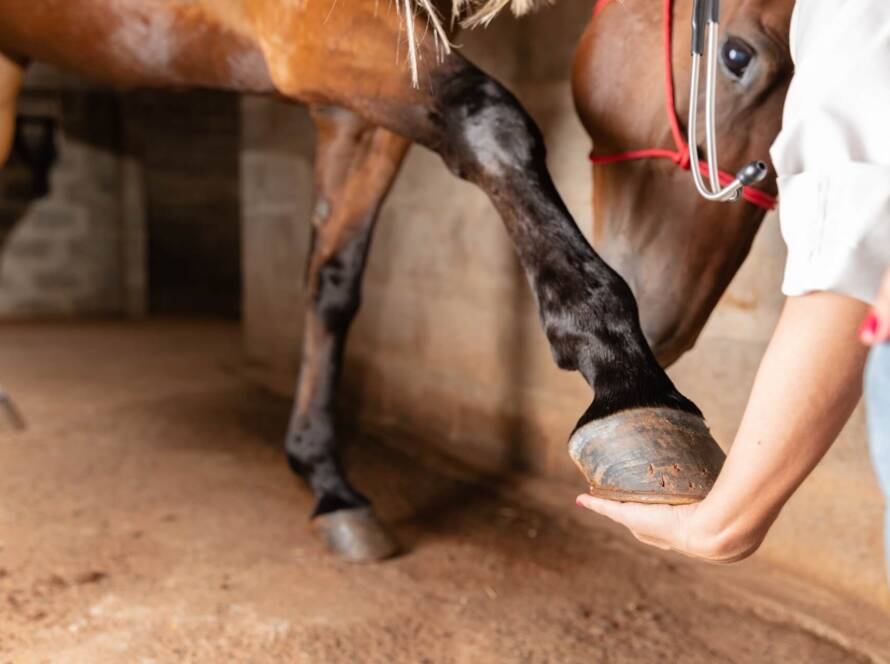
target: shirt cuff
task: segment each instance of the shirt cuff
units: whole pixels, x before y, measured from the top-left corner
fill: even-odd
[[[816,291],[833,291],[871,303],[875,300],[884,272],[890,265],[890,166],[845,161],[831,168],[780,177],[778,181],[780,222],[788,253],[782,290],[786,295],[794,296]]]

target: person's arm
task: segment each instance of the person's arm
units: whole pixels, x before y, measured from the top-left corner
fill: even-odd
[[[758,371],[745,413],[725,464],[710,494],[700,503],[682,506],[648,505],[609,501],[586,495],[578,496],[578,504],[627,526],[637,538],[649,544],[713,562],[732,562],[746,557],[757,549],[782,507],[830,447],[860,398],[863,367],[868,350],[857,339],[857,328],[868,307],[859,300],[825,291],[788,299]]]

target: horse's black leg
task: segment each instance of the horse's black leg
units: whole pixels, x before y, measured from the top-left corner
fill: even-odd
[[[653,355],[640,329],[635,301],[625,281],[598,256],[577,227],[552,182],[546,164],[545,146],[538,128],[510,92],[469,63],[454,57],[451,66],[443,66],[433,76],[433,134],[425,142],[438,151],[454,173],[479,185],[488,194],[505,222],[537,300],[541,320],[556,361],[561,368],[580,371],[595,392],[595,399],[579,424],[625,409],[639,407],[666,407],[698,414],[697,408],[677,391]]]
[[[506,225],[537,300],[542,322],[558,366],[579,370],[595,391],[595,399],[582,422],[634,407],[665,407],[697,414],[696,407],[676,390],[648,347],[640,327],[635,301],[627,284],[593,250],[576,225],[554,187],[547,168],[541,132],[511,93],[454,51],[441,55],[431,36],[417,43],[423,65],[419,87],[412,88],[405,70],[381,55],[391,53],[403,27],[400,16],[377,10],[375,1],[355,1],[348,12],[331,12],[321,17],[307,15],[307,20],[319,20],[319,29],[332,36],[316,53],[312,44],[306,47],[314,67],[310,70],[293,68],[278,75],[295,101],[324,99],[349,108],[375,126],[384,127],[438,152],[452,172],[478,185],[493,202]],[[361,49],[354,40],[334,39],[334,35],[353,30],[361,24]],[[424,34],[423,16],[418,17],[417,34]]]
[[[703,499],[715,480],[725,455],[709,434],[697,407],[677,390],[656,359],[642,333],[635,300],[625,281],[596,254],[575,224],[555,188],[547,171],[544,143],[536,126],[511,94],[473,66],[457,59],[434,74],[431,122],[437,129],[426,143],[439,151],[453,172],[479,185],[489,196],[505,222],[538,303],[539,314],[555,360],[561,368],[580,371],[594,391],[594,400],[580,419],[569,443],[570,454],[588,480],[593,493],[623,500],[680,503]]]
[[[307,306],[301,368],[286,444],[287,455],[292,468],[308,483],[317,501],[313,517],[315,528],[334,550],[350,560],[376,560],[395,553],[395,545],[375,519],[369,501],[347,482],[338,454],[335,418],[335,400],[347,332],[360,303],[361,279],[373,228],[381,205],[397,173],[410,142],[386,130],[370,125],[349,111],[331,107],[313,109],[313,117],[319,132],[315,171],[315,203],[313,217],[313,243],[307,274]]]

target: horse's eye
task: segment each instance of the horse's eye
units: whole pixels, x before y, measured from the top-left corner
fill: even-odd
[[[737,79],[743,78],[744,74],[756,55],[754,48],[741,39],[734,37],[729,37],[724,43],[722,49],[722,57],[723,63],[726,69],[731,75]]]

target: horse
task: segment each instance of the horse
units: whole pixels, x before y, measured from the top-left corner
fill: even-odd
[[[507,89],[426,30],[425,0],[410,11],[406,0],[400,12],[381,0],[41,0],[0,5],[0,165],[8,155],[13,130],[15,100],[27,63],[39,60],[102,84],[118,87],[205,87],[276,96],[308,107],[318,133],[314,175],[313,241],[306,277],[309,292],[301,366],[284,446],[288,463],[314,494],[313,525],[332,551],[351,561],[374,561],[394,554],[398,546],[375,515],[370,500],[351,486],[339,457],[334,405],[348,329],[360,305],[361,280],[377,215],[410,145],[415,142],[439,154],[448,170],[480,188],[492,202],[508,231],[537,302],[540,319],[557,366],[581,373],[594,393],[592,403],[579,419],[569,448],[592,485],[605,475],[615,482],[599,488],[626,490],[642,499],[688,502],[702,497],[718,471],[723,455],[708,434],[699,409],[675,388],[645,340],[632,290],[593,249],[578,228],[554,186],[545,163],[545,145],[534,121]],[[590,452],[602,425],[628,425],[618,447],[603,454]],[[406,20],[411,22],[411,51],[417,70],[394,61]],[[434,7],[452,27],[450,5]],[[667,475],[653,474],[653,459],[666,470]],[[634,463],[615,464],[623,454]]]
[[[776,185],[773,177],[759,189],[747,188],[744,201],[728,204],[708,203],[696,195],[689,172],[690,159],[679,119],[689,113],[685,82],[689,80],[692,0],[661,0],[659,9],[655,3],[599,1],[576,50],[572,68],[572,87],[577,113],[593,141],[594,245],[608,263],[628,281],[638,301],[643,329],[659,361],[666,367],[692,347],[717,302],[746,257],[766,212],[775,206]],[[769,148],[780,128],[783,105],[793,71],[788,41],[793,0],[739,0],[723,3],[719,59],[717,119],[721,161],[730,173],[753,159],[767,158]],[[609,95],[599,94],[604,81],[610,81]],[[643,95],[641,91],[662,89],[664,95]],[[674,82],[683,82],[680,94],[674,94]]]

